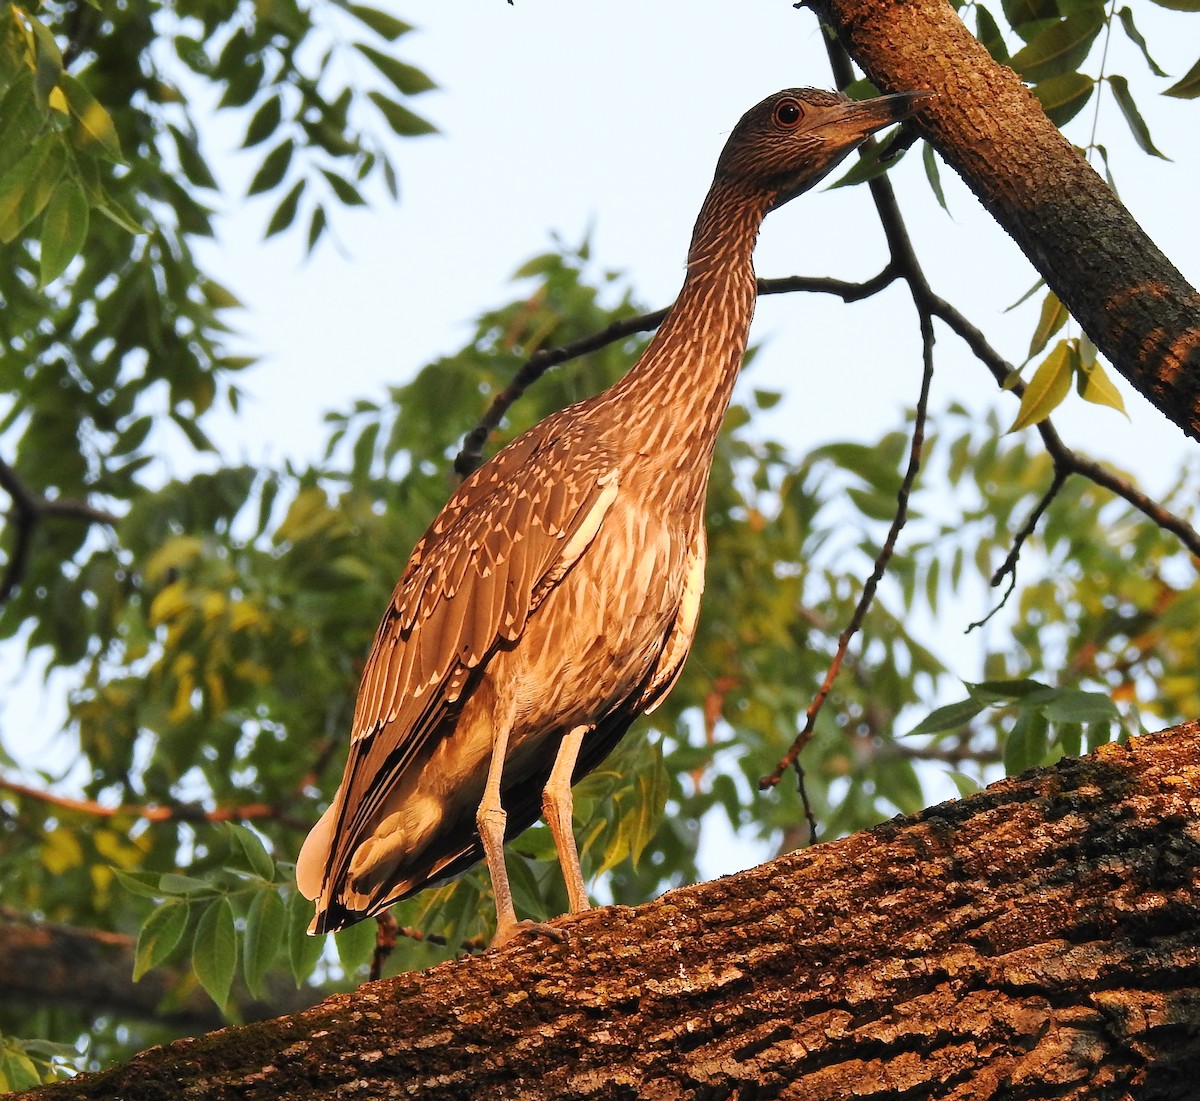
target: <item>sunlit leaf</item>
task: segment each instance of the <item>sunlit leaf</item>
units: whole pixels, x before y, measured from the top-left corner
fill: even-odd
[[[1077,391],[1083,399],[1089,402],[1110,407],[1115,409],[1128,417],[1122,395],[1100,363],[1094,359],[1090,364],[1079,363],[1076,368],[1076,379]]]
[[[1045,420],[1066,396],[1070,388],[1076,354],[1072,346],[1066,341],[1060,341],[1036,370],[1022,396],[1018,414],[1007,432],[1014,432]]]
[[[1063,327],[1069,318],[1069,313],[1066,308],[1052,291],[1047,291],[1042,304],[1038,322],[1031,339],[1026,363],[1044,349],[1053,335]]]
[[[94,145],[98,145],[112,160],[123,161],[121,149],[115,127],[108,112],[80,82],[69,74],[63,73],[58,83],[66,97],[72,117],[78,124],[75,134],[75,145],[82,150]]]

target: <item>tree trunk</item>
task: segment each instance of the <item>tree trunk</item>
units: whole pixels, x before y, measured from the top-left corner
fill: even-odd
[[[813,0],[824,19],[834,27],[852,56],[883,91],[929,89],[939,96],[921,111],[923,133],[1012,237],[1087,333],[1130,383],[1191,437],[1200,440],[1200,296],[1139,226],[1105,182],[1086,163],[1052,123],[1012,69],[996,63],[944,0]]]
[[[521,936],[506,948],[368,985],[292,1017],[219,1032],[145,1052],[126,1066],[34,1091],[42,1099],[277,1098],[970,1098],[1193,1098],[1200,1075],[1200,733],[1199,721],[994,785],[972,797],[787,856],[733,877],[674,891],[637,909],[601,908]]]

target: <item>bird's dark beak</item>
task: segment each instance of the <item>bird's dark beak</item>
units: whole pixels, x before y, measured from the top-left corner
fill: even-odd
[[[849,150],[878,130],[912,115],[924,103],[936,97],[936,93],[925,91],[915,91],[889,94],[863,101],[848,101],[830,109],[825,116],[816,121],[812,131],[833,148]]]

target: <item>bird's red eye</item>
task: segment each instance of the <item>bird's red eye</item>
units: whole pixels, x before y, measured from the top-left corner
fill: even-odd
[[[801,120],[803,113],[799,104],[793,99],[784,99],[775,106],[773,119],[778,125],[788,128],[796,126]]]

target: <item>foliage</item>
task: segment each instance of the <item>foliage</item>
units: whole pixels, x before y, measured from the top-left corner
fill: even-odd
[[[290,859],[337,780],[363,657],[407,552],[449,493],[456,444],[531,353],[594,333],[640,308],[622,277],[593,270],[587,248],[558,243],[520,268],[513,300],[481,314],[461,351],[427,365],[408,383],[329,412],[323,450],[312,461],[256,470],[216,456],[202,426],[214,408],[238,405],[238,374],[253,365],[228,351],[232,295],[194,260],[192,240],[214,233],[210,204],[220,192],[201,119],[211,103],[236,116],[257,161],[247,192],[272,197],[265,233],[295,232],[311,251],[323,238],[332,210],[361,203],[376,180],[395,194],[394,146],[372,127],[412,137],[431,128],[405,104],[432,82],[391,51],[409,27],[389,14],[349,3],[318,10],[356,40],[349,46],[296,0],[234,5],[187,0],[173,4],[0,6],[0,219],[12,261],[0,267],[1,460],[43,501],[87,501],[113,514],[99,530],[76,518],[43,523],[19,585],[0,609],[0,637],[39,654],[70,683],[69,729],[84,797],[120,810],[109,817],[0,792],[0,880],[6,905],[80,925],[139,932],[135,970],[184,961],[216,1002],[236,1016],[238,980],[254,995],[276,971],[322,989],[361,977],[374,934],[367,922],[325,944],[300,934],[309,910],[292,888]],[[933,623],[958,625],[995,602],[988,583],[1055,475],[1028,432],[1004,436],[996,414],[979,423],[955,405],[936,414],[903,543],[803,757],[811,805],[826,837],[922,807],[946,771],[964,788],[1119,734],[1200,714],[1200,597],[1193,563],[1171,534],[1080,476],[1069,478],[1022,549],[1021,587],[969,657],[934,641]],[[598,896],[629,904],[696,877],[700,844],[715,815],[766,850],[804,841],[803,810],[791,785],[755,792],[792,742],[896,508],[912,417],[875,442],[841,441],[797,457],[757,428],[780,395],[755,388],[752,362],[719,442],[709,496],[706,614],[678,687],[576,791],[582,860]],[[1060,126],[1098,94],[1112,94],[1145,151],[1156,152],[1122,76],[1083,74],[1102,36],[1121,28],[1157,70],[1129,12],[1082,0],[1032,0],[964,10],[993,54],[1017,65]],[[392,967],[426,966],[488,936],[487,877],[478,871],[397,907],[402,936]],[[1075,383],[1084,399],[1117,404],[1084,334],[1054,338],[1070,320],[1047,295],[1029,347],[1035,367],[1013,429],[1040,422]],[[9,1034],[32,1029],[70,1045],[90,1027],[96,1061],[157,1036],[138,1023],[0,1010],[2,1074],[19,1086],[74,1049],[24,1047]],[[643,345],[632,337],[547,373],[513,408],[494,445],[619,377]],[[566,907],[548,830],[537,826],[509,847],[518,909],[537,918]],[[363,92],[336,83],[331,57],[354,49],[381,81]],[[156,460],[176,431],[198,453],[195,471],[167,478]],[[1200,468],[1190,468],[1164,504],[1195,522]],[[11,568],[22,532],[10,522],[0,544]],[[48,790],[63,778],[47,769],[35,781]],[[1191,95],[1192,73],[1166,92]]]

